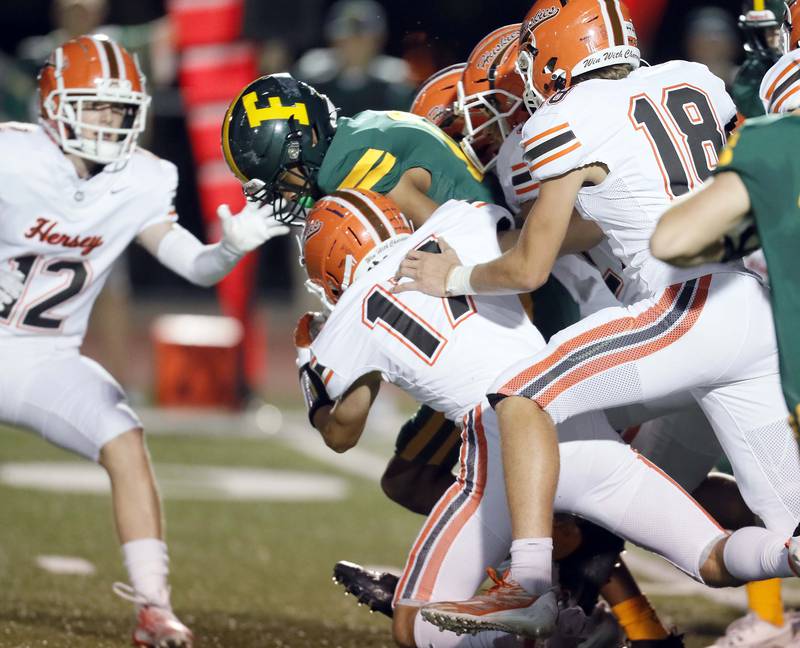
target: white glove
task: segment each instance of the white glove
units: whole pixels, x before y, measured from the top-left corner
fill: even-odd
[[[260,206],[253,202],[247,202],[244,208],[233,217],[229,206],[225,204],[218,205],[217,214],[222,226],[222,244],[227,248],[240,256],[256,248],[272,238],[289,233],[290,227],[276,220],[273,214],[273,208],[269,203]]]
[[[5,306],[13,302],[19,298],[24,288],[25,275],[17,270],[12,270],[0,269],[0,305]]]

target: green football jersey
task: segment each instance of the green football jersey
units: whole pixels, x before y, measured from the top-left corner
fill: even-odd
[[[351,118],[339,118],[337,130],[326,154],[317,179],[320,188],[325,194],[344,188],[360,188],[386,194],[396,186],[405,171],[417,167],[425,168],[431,175],[431,185],[427,195],[439,205],[451,199],[495,202],[489,185],[483,176],[466,157],[458,144],[437,127],[423,118],[412,114],[398,111],[381,112],[366,110]]]
[[[800,264],[797,259],[800,246],[800,159],[796,153],[800,142],[800,116],[785,115],[763,117],[747,121],[731,138],[721,154],[716,173],[732,171],[738,174],[747,189],[751,204],[751,212],[747,218],[754,219],[768,267],[771,287],[771,297],[779,351],[782,387],[789,410],[797,416],[800,412],[800,284]]]
[[[759,56],[748,56],[735,77],[731,90],[731,95],[739,113],[746,118],[751,118],[765,115],[765,110],[759,95],[760,85],[765,75],[775,61]]]

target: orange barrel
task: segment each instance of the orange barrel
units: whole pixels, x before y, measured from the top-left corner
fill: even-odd
[[[235,409],[241,406],[238,381],[238,365],[243,326],[236,320],[230,317],[187,314],[160,315],[153,324],[151,331],[155,355],[156,404],[163,407],[198,407]]]

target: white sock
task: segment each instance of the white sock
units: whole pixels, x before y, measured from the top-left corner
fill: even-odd
[[[167,545],[159,539],[150,538],[131,541],[122,545],[124,560],[129,576],[131,586],[151,603],[160,607],[170,608],[169,591],[167,580],[169,570],[168,565],[169,560],[167,550]]]
[[[775,578],[784,578],[793,576],[788,560],[788,551],[785,547],[785,538],[766,529],[755,527],[747,527],[736,531],[728,538],[723,551],[724,564],[729,573],[739,580],[747,582]]]
[[[414,638],[417,648],[522,648],[525,644],[512,635],[506,633],[495,631],[480,632],[475,635],[457,635],[453,632],[447,631],[440,631],[438,627],[424,620],[421,614],[417,614],[414,623]]]
[[[552,538],[526,538],[513,541],[511,547],[511,578],[518,583],[529,593],[535,595],[541,594],[552,586],[552,559],[553,543]]]

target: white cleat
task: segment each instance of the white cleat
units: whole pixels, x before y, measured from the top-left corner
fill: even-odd
[[[114,583],[113,590],[117,595],[136,604],[137,608],[136,617],[136,625],[133,631],[132,639],[133,645],[147,648],[193,648],[193,635],[190,629],[183,624],[169,608],[152,604],[130,586],[124,583]]]
[[[466,601],[438,602],[429,604],[420,609],[424,619],[442,629],[454,632],[458,635],[467,633],[472,634],[487,630],[496,630],[533,639],[545,639],[556,631],[559,614],[558,601],[555,590],[551,590],[537,597],[529,594],[517,583],[498,576],[492,568],[487,570],[495,585],[486,592]]]
[[[736,620],[729,625],[724,636],[720,637],[717,641],[707,648],[781,648],[800,645],[800,642],[795,641],[792,623],[787,615],[782,626],[776,626],[759,618],[756,614],[751,612],[744,617]]]

